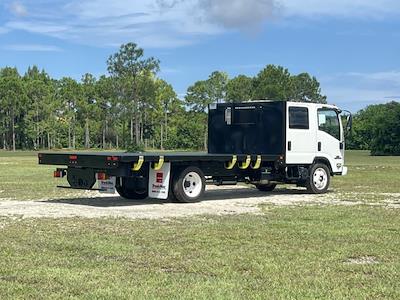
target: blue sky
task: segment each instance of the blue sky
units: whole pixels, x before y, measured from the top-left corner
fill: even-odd
[[[267,64],[278,64],[288,68],[291,73],[308,72],[318,78],[329,102],[354,111],[373,103],[379,103],[400,99],[400,1],[394,0],[238,0],[145,0],[138,1],[119,0],[0,0],[0,66],[16,66],[23,73],[30,64],[44,68],[57,79],[67,75],[80,80],[82,74],[89,72],[97,76],[106,73],[106,60],[122,43],[135,42],[145,49],[145,53],[161,59],[161,71],[159,75],[173,85],[179,95],[183,96],[188,86],[197,80],[204,79],[214,70],[226,71],[232,78],[238,74],[255,75]]]

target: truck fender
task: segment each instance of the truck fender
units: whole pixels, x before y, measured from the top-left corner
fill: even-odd
[[[321,163],[326,165],[328,167],[331,174],[332,176],[333,174],[333,172],[331,163],[327,157],[326,157],[319,156],[314,158],[313,165],[318,164],[316,163]]]

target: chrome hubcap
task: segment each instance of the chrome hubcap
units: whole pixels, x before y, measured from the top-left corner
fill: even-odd
[[[323,190],[327,185],[328,181],[328,176],[326,171],[322,168],[318,168],[314,171],[313,178],[313,183],[315,187],[319,190]]]
[[[189,172],[185,177],[182,183],[183,187],[183,190],[188,197],[193,198],[199,196],[202,190],[202,181],[200,175],[195,172]]]

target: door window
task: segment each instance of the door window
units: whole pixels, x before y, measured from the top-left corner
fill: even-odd
[[[339,140],[340,140],[340,125],[337,112],[335,110],[329,109],[319,109],[318,112],[318,122],[319,130],[323,131],[329,134]]]
[[[289,128],[292,129],[309,129],[309,121],[308,108],[304,107],[289,107]]]

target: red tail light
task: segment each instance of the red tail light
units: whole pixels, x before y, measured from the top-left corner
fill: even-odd
[[[66,172],[65,170],[55,170],[53,174],[54,178],[63,178],[65,176]]]
[[[105,180],[109,179],[109,177],[106,173],[100,172],[102,173],[97,173],[97,179],[100,180]]]
[[[72,161],[77,160],[78,156],[77,158],[77,155],[70,155],[69,157],[69,161],[70,160]]]
[[[107,161],[119,161],[119,157],[117,156],[108,156],[107,159]]]

